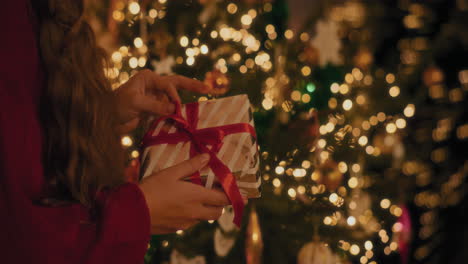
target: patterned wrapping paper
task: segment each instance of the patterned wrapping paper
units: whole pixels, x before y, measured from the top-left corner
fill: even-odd
[[[231,171],[235,178],[241,195],[248,198],[256,198],[260,197],[260,190],[261,180],[259,174],[259,160],[258,147],[256,143],[256,139],[248,133],[237,133],[224,136],[222,146],[217,154],[217,156]],[[214,100],[198,102],[193,104],[198,104],[198,118],[197,129],[201,129],[233,124],[246,123],[254,126],[253,118],[249,100],[246,94]],[[189,141],[173,144],[161,144],[150,146],[144,149],[141,161],[141,173],[143,178],[148,176],[156,172],[180,163],[190,158],[190,147],[192,143]],[[148,131],[153,137],[165,132],[171,134],[177,132],[177,128],[173,124],[172,120],[165,120],[153,125],[154,129]],[[216,186],[218,182],[212,170],[208,166],[199,171],[202,181],[206,188],[212,188]],[[181,112],[184,119],[187,119],[186,105],[182,105]]]

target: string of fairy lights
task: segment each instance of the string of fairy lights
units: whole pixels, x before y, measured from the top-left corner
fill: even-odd
[[[328,226],[347,226],[351,228],[366,226],[371,232],[359,241],[338,241],[339,248],[354,258],[359,258],[360,263],[377,264],[373,259],[376,241],[373,237],[377,234],[384,249],[384,254],[388,255],[398,250],[398,242],[391,238],[403,230],[402,223],[396,220],[404,213],[397,202],[383,196],[379,203],[380,209],[391,215],[391,228],[385,228],[381,221],[377,221],[371,206],[357,216],[344,212],[345,207],[352,211],[359,207],[359,203],[353,197],[353,193],[364,190],[372,184],[366,173],[365,163],[360,160],[342,160],[337,162],[336,169],[342,175],[349,174],[349,178],[338,186],[335,191],[329,191],[325,185],[320,183],[321,174],[315,167],[332,159],[335,147],[346,145],[362,154],[361,156],[378,157],[385,151],[385,146],[392,146],[398,143],[398,134],[405,130],[408,120],[415,115],[416,105],[410,101],[396,114],[381,112],[368,113],[366,106],[372,99],[368,92],[375,84],[376,79],[383,79],[387,88],[387,98],[395,100],[400,98],[401,90],[395,73],[386,73],[380,68],[373,73],[368,70],[364,71],[356,67],[344,75],[344,82],[331,84],[329,88],[332,95],[327,102],[331,112],[318,128],[319,136],[315,145],[309,152],[313,153],[310,159],[299,161],[285,157],[274,164],[266,164],[264,168],[263,182],[270,185],[278,196],[285,194],[292,200],[301,200],[305,197],[324,196],[336,209],[335,213],[322,217],[321,224]],[[266,3],[259,9],[252,8],[241,14],[241,8],[234,2],[226,3],[226,12],[231,15],[237,14],[240,18],[240,27],[233,27],[221,22],[215,29],[198,28],[196,36],[177,36],[177,45],[185,51],[174,58],[176,64],[196,67],[199,56],[208,56],[214,60],[214,68],[227,75],[232,70],[245,74],[255,74],[256,70],[272,74],[264,80],[263,98],[260,111],[276,111],[291,112],[295,104],[308,104],[316,87],[313,82],[307,81],[306,91],[294,90],[289,94],[289,98],[282,98],[282,89],[288,85],[290,80],[279,65],[284,64],[285,57],[271,53],[261,47],[265,45],[251,31],[251,26],[260,13],[273,11],[271,3]],[[106,69],[106,74],[112,82],[112,87],[116,89],[140,69],[147,67],[150,47],[147,46],[145,33],[140,32],[140,36],[135,37],[130,45],[123,45],[111,54],[112,66]],[[157,0],[150,10],[143,9],[137,1],[117,1],[112,16],[115,21],[133,26],[139,23],[153,24],[167,15],[166,8],[167,0]],[[435,207],[440,200],[436,194],[422,191],[414,197],[417,206]],[[228,53],[220,52],[218,47],[209,45],[199,35],[208,29],[210,38],[220,40],[224,43],[233,44],[234,50]],[[285,40],[291,41],[297,36],[298,41],[307,42],[311,39],[307,32],[294,32],[291,28],[283,32]],[[460,184],[460,174],[455,174],[444,186],[443,191],[446,195]],[[403,174],[408,175],[415,174],[419,167],[413,162],[407,162],[399,165]],[[270,44],[281,34],[271,23],[264,27]],[[440,140],[447,132],[447,124],[443,123],[433,132],[434,140]],[[306,63],[297,65],[299,71],[304,78],[310,77],[313,69]],[[413,13],[404,19],[405,25],[409,28],[417,27],[418,20]],[[457,136],[461,139],[468,138],[468,124],[457,128]],[[379,146],[373,141],[377,130],[384,130],[383,144]],[[121,144],[130,149],[135,145],[131,136],[124,136]],[[402,49],[402,63],[411,63],[412,56],[408,55],[410,49]],[[417,50],[427,44],[423,39],[417,38],[412,46]],[[461,71],[460,80],[466,87],[468,83],[468,71]],[[461,88],[451,92],[450,96],[455,102],[462,92]],[[405,149],[392,153],[394,159],[401,159]],[[131,158],[138,158],[139,152],[135,149],[130,152]],[[208,96],[200,96],[197,100],[208,100]],[[169,246],[168,241],[163,241],[163,247]],[[435,160],[442,154],[434,153]],[[261,155],[265,158],[269,154],[265,152]],[[184,235],[181,230],[177,235]],[[290,164],[301,164],[294,167]],[[432,92],[437,97],[437,91]],[[310,182],[303,180],[309,178]]]

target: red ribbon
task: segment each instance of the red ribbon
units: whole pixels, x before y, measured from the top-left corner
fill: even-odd
[[[256,138],[255,130],[249,123],[240,123],[207,128],[197,130],[199,103],[190,103],[185,105],[187,119],[184,119],[181,113],[181,107],[180,103],[176,102],[176,113],[168,116],[162,117],[155,121],[150,129],[145,135],[142,142],[143,148],[159,144],[175,144],[189,141],[192,143],[190,147],[190,157],[207,152],[210,156],[209,166],[221,184],[233,207],[235,213],[234,222],[239,227],[243,216],[244,204],[235,179],[231,171],[216,155],[222,147],[224,136],[239,133],[248,133]],[[152,135],[157,124],[168,119],[173,120],[177,131],[170,134],[166,131],[162,131],[155,136]],[[192,182],[197,184],[202,185],[200,174],[198,172],[191,176]],[[207,146],[211,146],[210,150]]]

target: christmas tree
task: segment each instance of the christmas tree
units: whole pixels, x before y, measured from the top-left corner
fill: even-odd
[[[261,155],[262,199],[250,200],[241,229],[232,225],[232,213],[228,207],[219,221],[202,223],[191,229],[164,236],[153,236],[145,259],[147,263],[437,263],[452,256],[448,237],[464,226],[462,205],[466,206],[466,142],[468,130],[464,104],[468,87],[467,33],[462,30],[468,23],[464,17],[468,9],[467,1],[345,1],[277,1],[160,0],[132,1],[113,0],[90,2],[89,16],[100,42],[110,52],[112,64],[105,70],[115,89],[140,69],[150,69],[159,74],[179,74],[202,80],[213,88],[210,95],[181,94],[185,102],[208,100],[223,96],[247,94],[252,102]],[[139,158],[138,144],[142,131],[123,137],[122,143],[128,148],[130,158]],[[452,215],[458,217],[453,227],[447,227]]]

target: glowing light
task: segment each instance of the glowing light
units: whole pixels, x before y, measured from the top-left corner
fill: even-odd
[[[209,51],[208,47],[206,47],[208,46],[204,44],[202,45],[201,45],[200,49],[202,54],[207,54]]]
[[[128,11],[129,10],[131,14],[135,15],[139,13],[140,11],[140,5],[136,2],[131,2],[128,7]]]
[[[366,102],[366,100],[365,96],[361,95],[358,95],[356,98],[356,100],[357,104],[362,105]]]
[[[308,83],[306,87],[306,90],[311,93],[315,91],[316,89],[316,88],[315,84],[311,83]]]
[[[291,198],[295,198],[296,196],[296,192],[293,188],[289,188],[288,190],[288,194]]]
[[[386,131],[389,133],[395,133],[397,128],[397,127],[394,123],[390,123],[386,125]]]
[[[401,118],[400,118],[396,120],[396,126],[401,129],[405,128],[406,126],[406,120]]]
[[[409,104],[405,107],[404,111],[404,115],[407,117],[411,117],[414,116],[415,112],[415,106],[413,104]]]
[[[230,3],[229,5],[228,3],[227,10],[230,14],[235,14],[237,12],[238,8],[236,4],[232,3]]]
[[[392,84],[395,80],[395,75],[391,73],[390,73],[388,74],[387,74],[385,78],[387,82],[387,83]]]
[[[239,68],[239,71],[244,74],[245,73],[246,73],[248,69],[247,68],[245,65],[241,65]]]
[[[300,194],[304,194],[306,190],[304,186],[300,185],[299,187],[298,185],[297,192]]]
[[[349,216],[347,219],[347,224],[350,226],[354,226],[356,223],[356,218],[352,216]]]
[[[139,152],[137,150],[133,150],[131,153],[132,158],[138,158],[139,156]]]
[[[382,199],[380,203],[380,206],[384,209],[385,209],[389,208],[391,204],[390,200],[385,198],[386,199]]]
[[[338,93],[340,89],[340,87],[338,83],[333,83],[330,87],[331,92],[334,93]]]
[[[149,16],[154,19],[155,18],[156,18],[158,14],[157,10],[153,9],[150,9],[149,12]]]
[[[364,146],[368,143],[368,139],[367,136],[361,136],[358,141],[359,145]]]
[[[323,221],[323,222],[325,225],[329,225],[333,222],[332,221],[331,217],[327,216],[326,216]]]
[[[356,163],[352,165],[352,171],[356,173],[357,173],[361,170],[361,166],[358,164]]]
[[[178,235],[183,235],[184,231],[182,230],[177,230],[176,233]]]
[[[186,36],[184,36],[180,38],[180,44],[183,48],[184,47],[188,46],[189,40]]]
[[[211,38],[215,39],[216,37],[217,39],[218,33],[218,32],[214,30],[213,31],[212,30],[210,34]]]
[[[301,165],[302,167],[306,169],[310,168],[311,164],[311,162],[307,160],[304,160]]]
[[[287,39],[292,39],[294,35],[293,31],[289,29],[285,31],[284,35],[286,38]]]
[[[338,196],[336,193],[332,193],[329,197],[329,201],[332,203],[336,203],[337,202],[339,197]]]
[[[123,138],[122,136],[121,143],[122,145],[126,147],[128,147],[132,145],[133,144],[133,140],[128,136],[124,136]]]
[[[111,56],[112,60],[114,63],[118,63],[122,61],[122,54],[119,52],[117,51],[111,54],[113,55]]]
[[[303,76],[309,76],[311,73],[311,68],[308,66],[304,66],[303,68],[302,66],[301,72]]]
[[[291,95],[291,99],[294,101],[300,101],[301,99],[301,93],[298,91],[296,90],[292,92]]]
[[[138,61],[138,66],[140,67],[144,67],[146,64],[147,60],[145,56],[143,56],[139,58]]]
[[[338,170],[342,173],[346,173],[348,169],[348,167],[346,163],[342,161],[338,163]]]
[[[302,97],[302,102],[305,103],[309,103],[311,100],[311,98],[309,94],[303,94]]]
[[[138,59],[135,57],[133,57],[129,59],[129,66],[134,69],[135,68],[138,66]]]
[[[400,88],[398,86],[394,86],[390,88],[389,91],[390,96],[395,97],[399,95],[400,93]]]
[[[280,166],[277,166],[275,169],[275,171],[278,175],[282,175],[283,174],[285,170],[284,171],[284,167]]]
[[[357,177],[351,177],[348,181],[348,186],[351,188],[356,188],[358,185],[358,181]]]
[[[310,38],[308,33],[304,32],[305,33],[301,33],[300,36],[301,41],[305,42],[309,40]]]
[[[350,253],[353,255],[358,255],[360,251],[360,249],[358,245],[354,244],[350,247]]]
[[[281,186],[281,181],[277,178],[275,178],[272,182],[274,187],[278,188],[279,187]]]
[[[192,66],[195,62],[195,61],[194,57],[189,57],[186,59],[186,63],[188,66]]]
[[[346,84],[342,84],[341,86],[340,84],[339,91],[341,94],[346,94],[348,93],[350,89],[348,85]]]
[[[294,169],[293,174],[294,177],[300,178],[305,176],[306,174],[306,170],[301,168],[302,169]]]
[[[139,37],[138,37],[134,39],[134,44],[136,48],[141,48],[143,45],[143,40]]]
[[[270,98],[266,98],[262,101],[262,105],[265,110],[270,110],[273,106],[273,102]]]
[[[195,39],[192,39],[192,43],[194,46],[198,46],[200,42],[201,41],[197,38],[193,38]]]
[[[370,251],[371,250],[373,249],[373,244],[372,242],[368,240],[368,242],[367,240],[364,244],[365,249]]]
[[[319,139],[317,143],[317,146],[319,146],[319,148],[324,148],[326,145],[326,140],[324,139]]]
[[[348,111],[349,110],[352,108],[353,104],[351,100],[350,99],[346,99],[343,103],[342,105],[344,110]]]
[[[246,14],[245,16],[244,14],[241,18],[241,23],[246,26],[250,25],[252,22],[252,17],[250,15]]]

